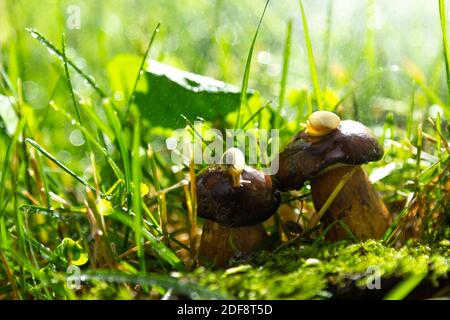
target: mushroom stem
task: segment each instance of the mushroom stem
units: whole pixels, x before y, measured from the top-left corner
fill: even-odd
[[[222,226],[218,223],[210,220],[205,220],[203,226],[203,230],[199,250],[199,255],[206,260],[211,262],[220,267],[226,267],[229,263],[230,259],[240,254],[247,254],[256,250],[263,240],[267,238],[267,234],[262,224],[260,223],[252,226],[232,228]]]
[[[391,223],[389,214],[382,200],[372,186],[362,168],[358,168],[354,172],[329,207],[321,220],[327,225],[342,219],[349,228],[353,234],[358,240],[375,239],[380,239]],[[311,188],[314,205],[316,210],[319,211],[344,175],[354,168],[354,166],[340,166],[324,172],[311,180]],[[346,231],[338,224],[334,224],[326,235],[326,239],[332,241],[342,240],[348,238]]]

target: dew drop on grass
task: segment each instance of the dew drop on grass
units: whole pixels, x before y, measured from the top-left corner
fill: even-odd
[[[69,139],[72,145],[76,146],[80,146],[84,144],[85,142],[82,132],[78,129],[74,129],[70,134]]]
[[[30,30],[30,33],[33,38],[37,39],[39,36],[36,31],[32,30]]]

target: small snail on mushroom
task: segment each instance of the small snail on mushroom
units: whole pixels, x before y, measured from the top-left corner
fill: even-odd
[[[306,181],[310,181],[313,201],[316,210],[319,211],[344,175],[354,170],[351,176],[329,207],[323,217],[323,222],[330,224],[340,219],[344,221],[357,239],[363,240],[371,238],[380,238],[388,228],[390,221],[390,216],[382,200],[373,188],[361,167],[355,168],[355,166],[381,159],[383,150],[367,127],[358,122],[349,120],[340,121],[339,117],[333,113],[325,111],[319,111],[312,114],[308,119],[306,131],[299,133],[280,155],[279,164],[279,170],[275,176],[281,190],[287,191],[301,188]],[[341,240],[347,237],[345,230],[338,224],[334,224],[325,237],[330,240]]]
[[[197,192],[198,216],[204,218],[203,230],[199,250],[199,255],[221,267],[228,265],[230,259],[237,255],[249,253],[255,250],[267,236],[262,223],[274,214],[280,205],[280,195],[272,183],[272,178],[255,169],[245,165],[245,157],[238,148],[231,148],[224,153],[221,164],[212,166],[199,173],[196,180]]]

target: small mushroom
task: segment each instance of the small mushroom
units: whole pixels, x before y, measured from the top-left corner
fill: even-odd
[[[319,211],[342,178],[353,169],[352,175],[328,208],[322,219],[326,225],[342,219],[358,240],[363,240],[373,238],[380,238],[387,229],[390,223],[390,216],[383,202],[369,181],[366,174],[359,165],[381,159],[383,150],[368,128],[358,122],[349,120],[339,121],[339,117],[331,112],[321,111],[312,114],[308,121],[306,131],[299,133],[280,155],[280,163],[279,170],[275,176],[281,190],[291,190],[300,189],[306,181],[310,180],[312,196],[315,209]],[[336,222],[326,235],[327,240],[339,240],[347,238],[347,232]]]
[[[197,216],[205,218],[199,251],[199,255],[221,267],[227,266],[231,258],[243,254],[247,254],[255,250],[267,236],[265,229],[261,223],[273,215],[279,207],[280,199],[279,193],[273,185],[271,177],[255,169],[245,165],[244,157],[239,149],[234,148],[226,150],[221,164],[208,167],[197,176]]]

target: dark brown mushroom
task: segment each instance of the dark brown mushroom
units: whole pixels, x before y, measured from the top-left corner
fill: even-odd
[[[279,195],[272,183],[271,177],[257,170],[245,165],[238,170],[231,164],[221,164],[207,168],[197,176],[197,213],[199,217],[205,218],[199,251],[199,255],[221,267],[226,266],[232,257],[250,253],[256,249],[267,236],[265,229],[261,223],[267,219],[275,213],[280,203]]]
[[[300,189],[306,181],[310,181],[313,201],[316,211],[319,211],[343,177],[353,169],[352,175],[328,208],[322,220],[326,225],[342,219],[358,240],[363,240],[371,238],[380,238],[388,228],[390,221],[390,216],[383,202],[372,186],[363,170],[359,165],[381,159],[383,150],[368,128],[356,121],[347,120],[338,122],[335,127],[328,127],[324,135],[320,136],[320,126],[312,127],[315,123],[308,123],[307,131],[299,133],[280,155],[280,166],[276,177],[281,190],[289,190]],[[326,235],[327,240],[339,240],[347,238],[347,232],[336,222]],[[314,122],[321,117],[336,117],[321,111],[321,115],[315,115]],[[322,119],[322,123],[327,123],[326,119]]]

